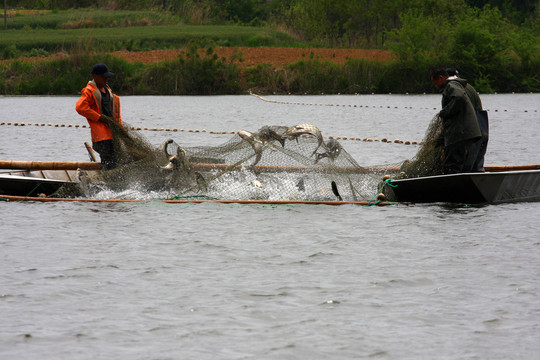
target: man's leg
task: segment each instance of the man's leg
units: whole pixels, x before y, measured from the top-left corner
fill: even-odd
[[[444,152],[444,157],[443,170],[444,174],[452,174],[459,173],[463,172],[465,167],[469,151],[471,147],[476,139],[471,140],[467,140],[456,143],[445,147]]]
[[[475,167],[481,148],[482,144],[482,138],[479,138],[473,142],[469,148],[467,157],[465,162],[462,168],[461,172],[476,172]]]
[[[113,140],[105,140],[103,141],[95,142],[92,146],[94,150],[98,152],[100,156],[101,161],[103,170],[110,170],[116,168],[117,164],[117,159],[114,150]]]
[[[487,136],[482,138],[482,142],[475,162],[473,166],[472,171],[477,172],[485,172],[484,165],[484,158],[487,150],[488,138]]]

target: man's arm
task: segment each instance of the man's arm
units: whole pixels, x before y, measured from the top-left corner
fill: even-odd
[[[465,96],[464,92],[453,86],[447,85],[443,93],[443,96],[449,99],[445,107],[441,110],[439,114],[443,119],[447,119],[457,114],[462,110],[464,106],[465,100],[464,96]]]
[[[92,108],[91,104],[95,104],[95,100],[93,94],[86,88],[82,90],[81,95],[76,104],[76,108],[75,108],[78,113],[86,118],[91,121],[99,121],[101,114]]]

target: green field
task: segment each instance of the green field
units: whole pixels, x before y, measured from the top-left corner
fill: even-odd
[[[40,55],[61,51],[68,52],[95,51],[108,52],[120,50],[145,50],[169,48],[184,48],[190,46],[204,47],[209,46],[304,46],[287,34],[264,27],[256,27],[233,25],[186,25],[181,23],[177,16],[162,12],[146,11],[112,11],[89,9],[40,12],[27,11],[23,13],[12,11],[8,20],[8,30],[1,31],[0,42],[0,58],[4,59],[25,56]]]
[[[162,12],[146,11],[111,11],[92,9],[77,9],[79,10],[56,11],[34,11],[30,10],[22,11],[8,11],[8,29],[52,29],[90,27],[114,27],[132,25],[156,25],[179,24],[179,18],[170,14]]]
[[[10,57],[4,49],[15,46],[18,51],[27,52],[33,49],[42,49],[49,52],[61,51],[61,50],[69,52],[73,49],[93,49],[101,51],[132,50],[146,50],[160,48],[184,47],[195,44],[201,47],[212,45],[223,46],[294,46],[294,40],[286,34],[277,32],[266,28],[256,27],[206,25],[158,25],[156,26],[136,26],[109,28],[51,29],[11,30],[3,31],[0,40],[0,53],[4,53],[4,58]]]

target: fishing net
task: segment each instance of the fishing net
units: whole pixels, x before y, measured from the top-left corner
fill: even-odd
[[[94,173],[86,173],[86,180],[92,187],[84,192],[110,190],[117,192],[133,189],[148,192],[158,192],[177,191],[177,189],[189,188],[195,184],[193,174],[190,170],[188,162],[181,164],[173,160],[176,164],[174,168],[169,165],[170,157],[167,147],[167,142],[160,147],[155,147],[141,134],[128,124],[124,123],[123,126],[111,119],[105,118],[106,122],[109,126],[113,135],[113,144],[117,160],[117,167],[111,170]],[[175,159],[178,157],[175,150]]]
[[[360,166],[335,139],[330,139],[320,144],[316,137],[305,134],[292,139],[286,138],[282,145],[278,140],[274,139],[263,143],[258,153],[252,144],[238,135],[233,136],[228,142],[216,147],[197,147],[185,148],[186,153],[192,162],[192,169],[198,171],[205,180],[205,195],[214,198],[225,198],[244,200],[256,199],[267,200],[317,200],[321,201],[332,200],[359,201],[371,198],[381,176]],[[263,134],[269,130],[281,138],[289,128],[284,126],[266,126],[251,134],[256,139],[266,138]],[[180,194],[189,194],[189,190]]]
[[[337,139],[323,137],[319,130],[311,124],[301,124],[293,126],[265,126],[255,131],[240,130],[224,143],[217,146],[180,147],[172,138],[157,147],[151,144],[137,131],[125,123],[121,126],[114,122],[108,123],[113,133],[115,150],[118,158],[118,167],[112,170],[95,172],[82,172],[80,177],[82,194],[92,197],[105,191],[122,192],[133,190],[141,192],[155,192],[172,199],[184,199],[193,197],[224,200],[266,200],[331,201],[335,200],[352,201],[374,201],[386,199],[381,193],[392,199],[392,193],[382,180],[384,174],[394,179],[440,174],[441,152],[438,141],[442,133],[442,121],[436,116],[428,128],[423,144],[415,157],[399,166],[379,166],[361,167]]]
[[[414,157],[402,163],[398,173],[392,179],[403,179],[439,175],[443,174],[443,123],[442,119],[437,113],[431,121],[427,129],[423,140],[419,149]],[[396,197],[393,191],[393,186],[387,180],[381,184],[380,192],[384,195],[384,199],[388,201],[395,201]]]
[[[398,178],[411,178],[425,176],[441,175],[443,172],[442,164],[443,166],[443,123],[438,114],[432,119],[428,127],[420,148],[413,159],[405,161],[402,165]]]

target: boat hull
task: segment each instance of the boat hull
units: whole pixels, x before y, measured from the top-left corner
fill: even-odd
[[[42,194],[47,195],[47,196],[55,192],[62,186],[68,184],[75,184],[75,183],[62,180],[46,179],[42,178],[8,175],[0,175],[0,194],[5,194],[23,196],[38,196]]]
[[[387,196],[390,200],[401,202],[434,203],[440,202],[447,203],[459,203],[472,204],[535,201],[540,201],[540,169],[530,171],[513,171],[453,174],[397,180],[390,181],[390,186],[386,186]]]
[[[0,173],[0,194],[7,195],[30,196],[37,196],[43,194],[48,196],[54,193],[64,185],[70,186],[79,184],[79,180],[76,170],[13,170]]]

